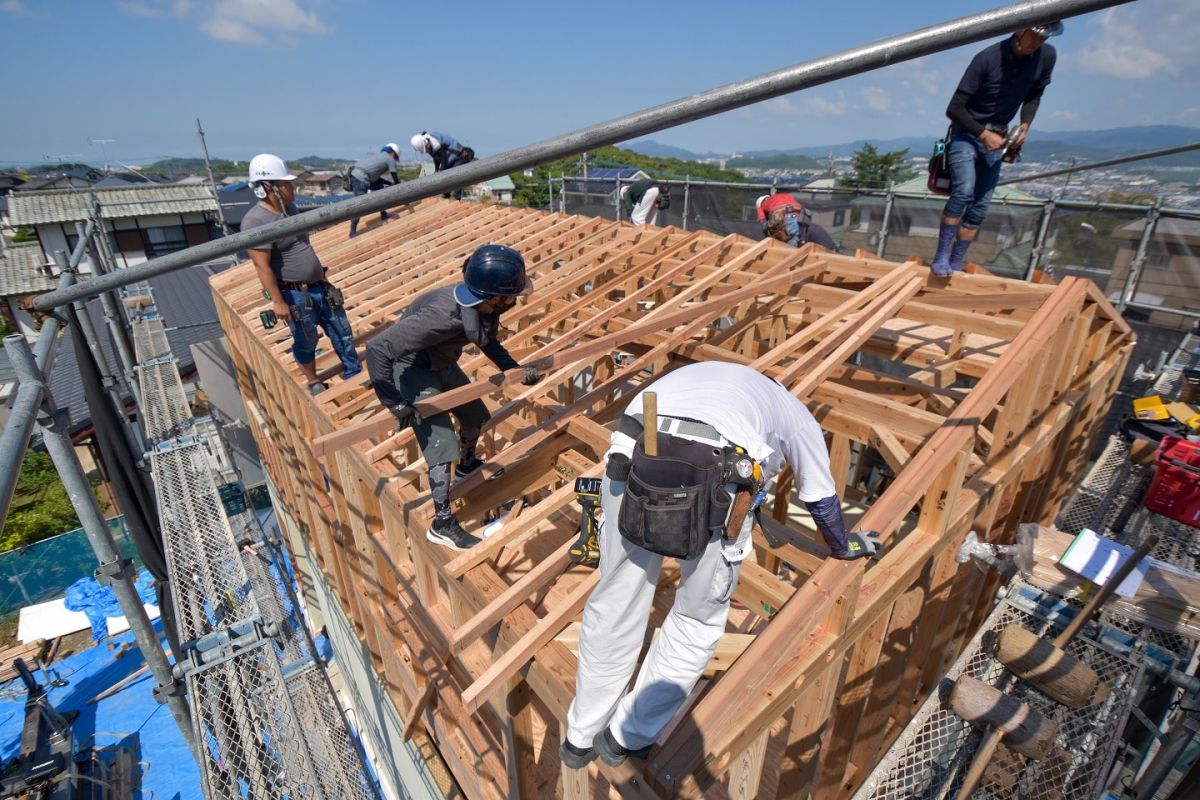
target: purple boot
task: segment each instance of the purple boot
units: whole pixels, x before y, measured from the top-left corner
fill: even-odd
[[[949,256],[949,266],[954,271],[963,271],[965,255],[974,239],[967,239],[957,238],[954,243]]]
[[[948,277],[953,271],[950,261],[950,252],[956,241],[956,236],[958,229],[958,225],[949,225],[944,223],[940,225],[937,250],[931,265],[931,270],[935,276]]]

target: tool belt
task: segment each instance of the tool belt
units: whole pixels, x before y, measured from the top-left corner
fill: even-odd
[[[649,456],[645,452],[640,420],[629,416],[622,419],[620,430],[628,434],[638,433],[618,520],[618,530],[626,540],[654,553],[686,560],[700,557],[715,533],[724,531],[732,500],[726,484],[740,482],[734,465],[741,460],[750,461],[741,447],[720,443],[724,438],[709,425],[693,420],[662,419],[666,424],[712,440],[706,444],[663,433],[658,434],[658,456]],[[760,476],[762,472],[750,468],[751,475]]]
[[[326,301],[330,307],[335,309],[344,307],[344,296],[340,289],[327,281],[323,280],[316,282],[278,282],[280,290],[299,291],[307,292],[311,289],[324,288]],[[311,299],[306,302],[306,309],[311,309]]]

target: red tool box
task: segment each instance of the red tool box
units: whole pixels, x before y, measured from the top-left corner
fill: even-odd
[[[1146,493],[1144,503],[1149,510],[1194,527],[1200,527],[1200,443],[1177,437],[1164,436],[1156,453],[1156,469],[1154,477]]]

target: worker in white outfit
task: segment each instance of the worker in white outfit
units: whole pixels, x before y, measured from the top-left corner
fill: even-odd
[[[559,753],[566,768],[583,768],[596,756],[615,767],[631,756],[643,758],[694,687],[723,634],[740,565],[752,550],[753,513],[740,520],[729,519],[737,492],[752,492],[757,502],[767,495],[763,487],[787,464],[792,466],[798,498],[807,505],[834,558],[846,560],[879,555],[878,537],[872,532],[847,533],[835,489],[822,430],[804,405],[776,381],[740,364],[703,361],[677,369],[653,383],[658,412],[657,456],[647,455],[642,424],[644,391],[633,398],[611,439],[601,488],[600,579],[585,608],[579,644],[576,695],[567,715],[567,733]],[[628,684],[638,663],[664,554],[680,558],[681,581],[671,609],[630,690]]]
[[[669,208],[670,200],[669,185],[660,184],[651,179],[643,178],[623,187],[621,191],[621,203],[625,214],[634,225],[655,224],[659,210]]]

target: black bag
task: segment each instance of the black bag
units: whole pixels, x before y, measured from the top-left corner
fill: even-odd
[[[723,450],[660,433],[659,438],[659,456],[646,455],[641,437],[635,447],[629,476],[618,517],[618,531],[630,542],[652,552],[685,560],[697,558],[703,553],[715,532],[723,530],[732,499],[723,486]]]

